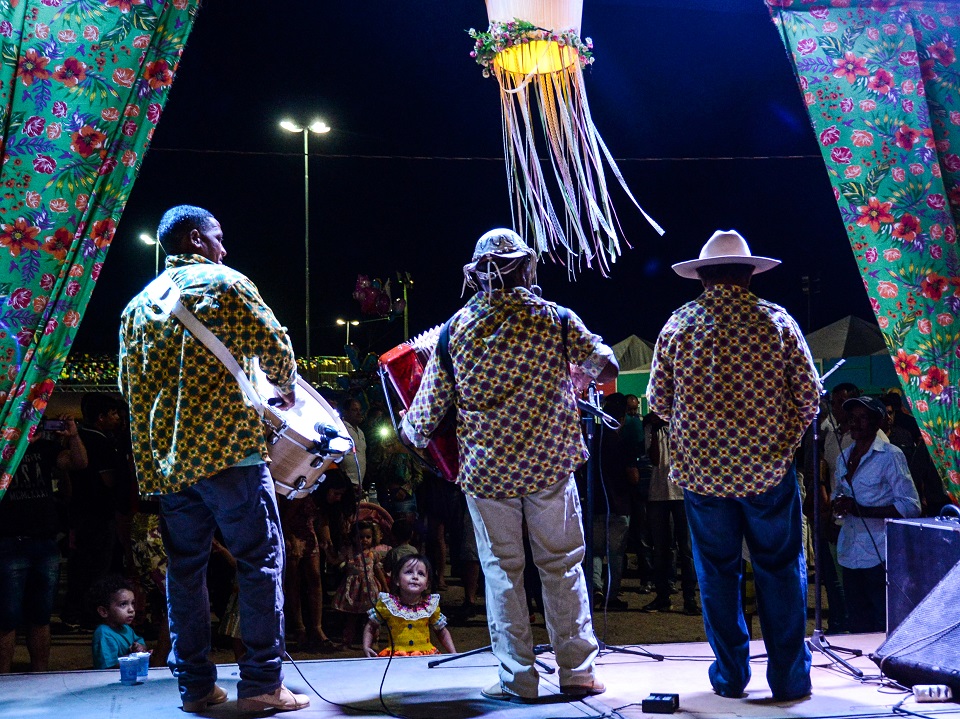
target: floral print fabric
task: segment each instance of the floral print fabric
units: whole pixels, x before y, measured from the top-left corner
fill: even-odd
[[[768,0],[769,9],[794,65],[804,101],[818,139],[843,222],[872,305],[906,395],[938,470],[955,498],[960,494],[960,342],[960,258],[957,251],[956,213],[960,207],[960,147],[956,142],[960,127],[960,64],[955,53],[960,36],[960,5],[926,0],[837,0],[813,3],[808,0]]]
[[[0,369],[5,379],[0,385],[0,497],[27,445],[27,438],[46,407],[115,234],[116,228],[165,102],[196,10],[198,0],[0,0],[0,147],[2,151],[0,217]]]

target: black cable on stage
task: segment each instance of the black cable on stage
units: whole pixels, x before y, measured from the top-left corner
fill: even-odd
[[[394,640],[388,624],[385,620],[382,626],[386,626],[391,650],[378,689],[378,699],[383,711],[335,702],[325,697],[309,682],[296,662],[289,654],[285,652],[286,658],[294,667],[303,680],[314,694],[325,703],[350,711],[360,713],[370,713],[371,711],[400,719],[411,719],[404,715],[394,712],[387,706],[383,694],[383,689],[389,668],[392,662],[395,648]],[[364,569],[363,575],[368,597],[371,597],[371,588],[368,574],[365,569],[366,565],[360,545],[358,535],[356,540],[351,540],[352,548],[359,551]],[[354,513],[352,526],[355,527],[359,521],[361,501],[358,497]],[[357,466],[359,478],[359,460],[354,453],[354,460]],[[376,599],[372,604],[376,607]]]
[[[912,692],[894,705],[891,710],[895,714],[905,716],[919,717],[921,719],[928,719],[932,715],[943,713],[955,713],[956,709],[946,709],[938,711],[933,710],[925,714],[923,714],[902,708],[902,705],[912,696]]]

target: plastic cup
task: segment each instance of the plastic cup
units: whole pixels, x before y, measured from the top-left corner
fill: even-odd
[[[127,656],[123,657],[119,657],[120,675],[120,682],[124,685],[134,685],[138,683],[137,673],[140,660],[135,656]]]
[[[151,654],[148,652],[137,652],[130,655],[138,658],[137,679],[147,679],[149,672],[149,663]]]

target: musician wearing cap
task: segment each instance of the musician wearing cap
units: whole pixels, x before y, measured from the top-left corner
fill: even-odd
[[[284,654],[282,581],[284,552],[273,482],[265,464],[267,447],[258,413],[246,402],[239,383],[226,367],[177,317],[161,308],[154,287],[169,278],[179,291],[181,304],[221,341],[238,363],[250,365],[255,357],[275,389],[281,409],[295,403],[296,365],[290,339],[249,278],[221,264],[225,255],[221,225],[208,210],[183,204],[166,211],[158,227],[158,239],[167,254],[165,273],[129,302],[122,315],[120,336],[119,387],[130,406],[132,439],[141,494],[159,496],[161,533],[168,557],[167,592],[172,649],[169,664],[178,681],[183,711],[196,713],[227,700],[227,692],[216,684],[216,667],[210,660],[210,615],[205,576],[214,532],[219,528],[238,569],[241,634],[247,651],[239,663],[238,708],[243,711],[292,710],[308,706],[308,697],[291,693],[282,684],[281,662]]]
[[[449,354],[452,376],[436,351],[427,364],[420,387],[400,428],[417,447],[425,447],[448,410],[455,407],[460,464],[458,480],[466,496],[486,582],[487,613],[493,651],[500,663],[500,681],[482,692],[486,697],[507,701],[534,701],[538,695],[538,676],[523,585],[524,555],[522,535],[524,521],[543,584],[545,620],[558,665],[561,692],[578,697],[605,691],[593,668],[598,646],[591,622],[589,595],[581,565],[585,552],[580,506],[572,473],[585,459],[572,378],[602,382],[615,378],[619,369],[611,349],[587,329],[577,315],[541,298],[536,283],[536,255],[512,229],[495,229],[479,238],[471,262],[464,267],[465,284],[478,291],[449,322]]]
[[[715,656],[708,675],[717,695],[740,698],[750,678],[749,636],[740,599],[742,545],[745,539],[754,571],[759,618],[768,656],[767,679],[775,700],[795,700],[809,695],[811,655],[805,644],[806,618],[806,568],[803,554],[801,502],[793,458],[805,429],[816,415],[821,386],[809,350],[797,324],[784,309],[749,292],[751,277],[781,264],[778,260],[752,255],[745,239],[733,230],[716,232],[703,247],[698,259],[672,265],[678,276],[701,281],[704,293],[674,312],[663,328],[655,346],[648,389],[649,407],[671,424],[671,480],[683,488],[707,637]]]
[[[833,511],[842,524],[837,545],[837,559],[843,570],[843,583],[848,619],[848,628],[853,632],[881,632],[886,630],[886,554],[885,519],[919,517],[922,507],[903,452],[881,436],[880,427],[886,416],[886,405],[878,399],[866,395],[846,399],[843,405],[853,444],[843,449],[836,463]]]

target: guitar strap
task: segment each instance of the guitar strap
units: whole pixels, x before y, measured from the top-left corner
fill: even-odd
[[[184,306],[180,299],[180,291],[168,272],[164,272],[148,285],[145,291],[151,301],[163,317],[174,316],[212,353],[220,360],[237,381],[245,395],[262,419],[264,413],[264,407],[262,399],[237,361],[224,344]]]

